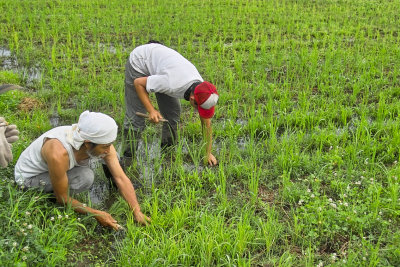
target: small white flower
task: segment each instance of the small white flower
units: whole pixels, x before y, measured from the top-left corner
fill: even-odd
[[[307,192],[310,193],[312,191],[309,189],[307,189]]]
[[[333,201],[332,198],[329,198],[328,201],[331,202]]]
[[[392,163],[396,164],[399,162],[395,161]]]
[[[345,194],[343,194],[343,197],[347,197],[347,195]]]
[[[66,216],[64,217],[68,219],[69,216],[68,215],[64,215]]]
[[[27,256],[23,255],[25,256],[22,256],[22,260],[24,261],[27,260]]]
[[[317,266],[318,267],[323,267],[323,263],[324,262],[320,261]]]
[[[51,217],[50,220],[53,221],[54,221],[54,217]]]
[[[27,211],[24,213],[28,216],[32,214],[28,211]]]
[[[380,215],[384,214],[380,211],[379,214]]]
[[[336,254],[337,253],[333,253],[331,256],[331,260],[334,261],[335,261],[337,257]]]
[[[39,196],[35,196],[34,198],[35,200],[39,199]]]
[[[13,247],[15,247],[17,246],[17,242],[13,242],[12,246],[13,244]]]
[[[29,246],[25,246],[22,250],[25,252],[27,252],[29,250]]]
[[[27,225],[27,223],[25,223],[22,225],[26,227]]]
[[[24,232],[23,235],[26,236],[27,236],[27,233]]]
[[[356,181],[355,184],[357,185],[361,185],[361,181]]]
[[[322,207],[318,207],[318,211],[322,211]]]
[[[22,233],[25,231],[22,227],[20,230],[21,234]]]
[[[337,208],[337,205],[334,203],[330,203],[330,204],[333,208]]]
[[[304,201],[303,199],[300,199],[298,203],[300,205],[302,205]]]
[[[32,229],[33,227],[32,223],[31,225],[30,223],[27,227],[28,229]]]
[[[343,205],[346,207],[348,207],[349,204],[346,202],[345,201]]]
[[[62,219],[62,215],[58,215],[58,219]]]
[[[361,258],[365,261],[366,259],[366,257]]]
[[[313,194],[311,194],[311,198],[314,198],[316,196]]]
[[[77,220],[80,221],[82,219],[78,217]]]

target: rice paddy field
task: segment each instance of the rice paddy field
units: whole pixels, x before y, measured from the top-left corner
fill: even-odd
[[[0,265],[8,266],[400,266],[400,118],[400,28],[400,1],[358,0],[208,0],[200,1],[188,0],[142,1],[134,0],[40,1],[0,0],[0,84],[17,84],[25,88],[0,95],[0,114],[21,130],[20,140],[13,145],[14,162],[0,172]],[[144,228],[135,222],[128,206],[118,193],[111,190],[100,169],[90,191],[76,197],[93,207],[108,211],[126,229],[117,232],[99,226],[94,218],[77,214],[71,208],[54,204],[49,195],[34,191],[20,191],[13,182],[13,167],[21,152],[42,133],[56,126],[76,123],[81,112],[88,110],[106,113],[116,120],[122,133],[124,114],[124,65],[134,46],[146,43],[150,39],[157,40],[178,51],[195,65],[204,79],[216,84],[220,97],[213,121],[213,152],[219,162],[218,166],[206,167],[203,158],[205,149],[198,117],[188,103],[183,101],[178,143],[171,154],[160,152],[160,125],[149,125],[139,147],[140,152],[127,173],[135,186],[142,211],[152,218],[152,223]],[[114,143],[118,149],[121,137]]]

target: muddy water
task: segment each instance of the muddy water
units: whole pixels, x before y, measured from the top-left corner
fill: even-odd
[[[8,49],[2,48],[0,46],[0,57],[10,57],[11,55],[11,51],[7,50]]]
[[[0,47],[0,69],[5,70],[12,71],[21,74],[23,79],[25,80],[28,85],[30,85],[37,81],[40,81],[42,77],[42,73],[41,69],[37,66],[27,67],[20,65],[15,55],[12,54],[11,51],[5,48]]]

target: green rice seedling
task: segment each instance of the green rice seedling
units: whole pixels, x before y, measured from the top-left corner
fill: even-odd
[[[252,205],[256,204],[257,202],[258,197],[258,193],[260,177],[262,172],[263,167],[262,165],[260,166],[254,166],[250,171],[249,187],[250,197]]]
[[[261,230],[265,246],[265,254],[270,257],[274,254],[272,253],[278,249],[276,245],[282,238],[282,234],[284,227],[279,221],[277,212],[274,207],[267,206],[266,211],[266,220],[262,220],[260,219],[258,223]]]

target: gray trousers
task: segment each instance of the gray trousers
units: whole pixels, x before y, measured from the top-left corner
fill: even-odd
[[[125,66],[125,102],[126,108],[124,126],[125,131],[131,129],[137,132],[143,131],[145,127],[145,119],[136,115],[136,112],[146,113],[147,112],[137,94],[133,83],[136,78],[145,77],[147,76],[136,71],[131,65],[128,58],[128,60]],[[160,93],[156,93],[156,97],[159,109],[162,116],[169,121],[169,123],[172,128],[171,130],[167,122],[163,124],[162,133],[162,143],[172,138],[172,131],[176,132],[178,123],[180,118],[181,108],[179,99]]]
[[[79,193],[85,191],[89,189],[93,183],[94,179],[94,172],[88,167],[83,167],[77,166],[68,171],[67,172],[68,179],[69,189],[70,194]],[[45,192],[52,192],[53,190],[52,185],[50,180],[50,176],[48,172],[46,172],[27,179],[24,182],[25,188],[35,188],[40,189]]]

